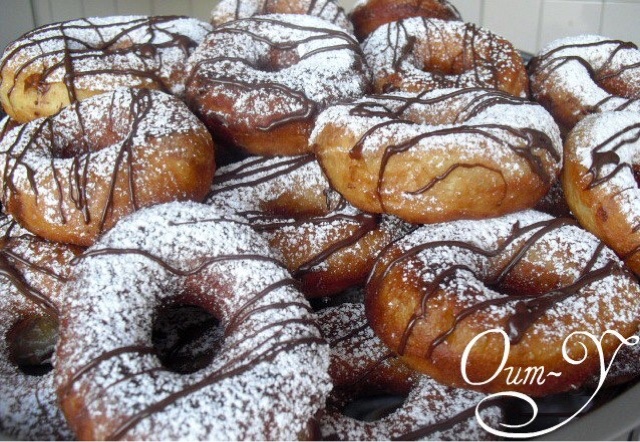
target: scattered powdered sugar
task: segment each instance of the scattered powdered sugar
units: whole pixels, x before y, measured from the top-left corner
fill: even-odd
[[[184,64],[189,54],[204,38],[211,29],[209,24],[192,18],[175,17],[116,16],[103,18],[97,17],[74,20],[42,26],[28,33],[7,47],[0,64],[12,71],[18,71],[22,74],[40,71],[47,73],[40,81],[44,84],[71,81],[76,89],[107,91],[119,86],[139,87],[152,84],[176,94],[184,92]]]
[[[388,440],[392,439],[471,440],[486,439],[488,435],[479,426],[473,412],[485,395],[478,393],[441,385],[427,376],[405,368],[399,370],[399,376],[408,376],[405,381],[408,395],[401,406],[388,415],[371,422],[360,421],[345,415],[330,405],[321,416],[320,423],[323,436],[340,440]],[[341,380],[344,384],[335,386],[331,396],[340,395],[340,387],[348,389],[355,388],[358,392],[358,385],[348,385],[358,380],[367,393],[376,394],[371,389],[375,385],[367,385],[369,378],[376,378],[378,372],[389,371],[390,362],[396,358],[388,358],[390,352],[368,326],[362,304],[344,304],[339,306],[322,310],[316,314],[323,333],[331,346],[332,376],[335,384]],[[498,406],[483,411],[483,419],[496,425],[502,417]],[[456,415],[466,412],[470,414],[460,421],[456,421]],[[444,425],[440,428],[429,430],[432,425]],[[395,365],[403,364],[396,360]],[[385,393],[384,389],[377,393]]]
[[[532,89],[534,97],[546,97],[556,102],[555,106],[560,107],[564,103],[569,103],[569,108],[576,118],[580,118],[582,113],[603,112],[621,110],[640,111],[640,87],[637,80],[640,70],[640,50],[624,42],[596,35],[579,35],[556,40],[540,51],[530,69]],[[627,96],[615,95],[604,83],[613,79],[617,82],[626,84]]]
[[[369,81],[368,73],[364,69],[365,63],[355,38],[335,25],[313,16],[289,14],[271,14],[232,22],[219,26],[210,34],[189,59],[188,63],[193,79],[207,86],[203,93],[233,102],[232,111],[234,118],[240,120],[242,115],[255,118],[275,113],[299,117],[307,117],[330,104],[360,97],[368,87]],[[221,119],[229,116],[220,114]]]
[[[9,333],[20,321],[44,317],[56,322],[55,311],[62,303],[62,286],[69,271],[69,263],[75,256],[74,250],[66,246],[47,242],[30,235],[18,227],[9,219],[2,215],[3,238],[7,241],[3,245],[2,253],[3,267],[3,276],[0,281],[0,430],[3,434],[24,440],[73,439],[73,433],[69,429],[58,405],[54,387],[53,371],[40,376],[26,374],[12,359],[10,352]],[[45,304],[37,304],[29,299],[23,291],[22,282],[28,288],[42,294],[46,303],[51,303],[52,310]]]
[[[211,22],[215,25],[220,25],[233,20],[274,13],[306,14],[319,17],[332,23],[350,32],[353,32],[353,26],[342,7],[333,0],[300,0],[293,2],[279,2],[272,2],[269,0],[221,0],[211,12]]]
[[[327,376],[328,352],[303,297],[288,281],[289,276],[273,259],[267,243],[237,218],[204,205],[193,203],[172,203],[141,210],[122,221],[99,241],[77,265],[67,292],[70,298],[64,307],[56,381],[63,403],[72,393],[83,396],[84,416],[106,422],[96,428],[91,438],[178,439],[296,439],[312,417],[322,406],[331,384]],[[199,305],[213,313],[225,329],[221,351],[208,366],[194,373],[181,375],[165,370],[155,355],[148,352],[153,320],[157,306],[175,303],[186,294],[193,305]]]
[[[564,339],[573,331],[588,331],[598,336],[606,330],[621,330],[638,321],[640,306],[637,283],[626,271],[621,270],[622,264],[612,251],[605,247],[593,236],[576,225],[555,219],[541,212],[527,211],[499,218],[473,221],[457,221],[421,227],[398,241],[395,245],[404,252],[416,250],[406,264],[405,280],[417,271],[422,284],[428,286],[450,268],[460,265],[465,267],[440,283],[440,289],[454,297],[460,309],[471,308],[486,300],[513,297],[513,301],[502,305],[498,303],[491,306],[493,325],[516,314],[515,305],[522,290],[526,293],[533,291],[538,296],[576,285],[568,297],[563,297],[543,311],[543,315],[524,331],[523,339],[516,345],[531,345],[528,337],[538,336],[535,346],[559,350]],[[496,285],[486,286],[502,272],[504,268],[511,268]],[[537,280],[555,282],[545,288],[538,288]],[[526,269],[528,275],[518,276],[519,268]],[[509,288],[509,280],[517,281],[515,288]],[[591,275],[598,275],[598,271],[607,273],[591,279]],[[478,253],[475,249],[481,249],[486,253]]]
[[[79,193],[86,197],[85,202],[94,214],[101,212],[99,205],[112,203],[96,196],[108,189],[113,178],[127,168],[127,164],[149,157],[150,148],[154,150],[152,157],[162,164],[162,158],[170,158],[181,151],[185,162],[194,161],[189,152],[192,147],[183,135],[192,134],[208,135],[205,127],[183,102],[172,96],[159,91],[119,88],[112,92],[96,96],[73,104],[54,116],[35,120],[12,130],[0,140],[0,162],[3,166],[4,198],[9,198],[15,192],[33,196],[45,222],[56,225],[62,223],[69,217],[77,216],[85,207]],[[163,175],[168,182],[174,179],[170,170],[156,170],[149,161],[136,166],[137,172],[133,178],[137,188],[145,187],[142,183],[155,174]],[[168,140],[177,135],[177,142],[161,144],[159,140]],[[76,233],[81,237],[83,227]]]
[[[401,86],[393,82],[387,86],[393,86],[402,90],[430,90],[435,88],[458,87],[488,87],[509,90],[512,86],[510,77],[526,76],[522,59],[510,43],[487,30],[470,23],[458,21],[449,21],[433,18],[412,17],[382,25],[363,42],[363,51],[372,70],[374,81],[381,81],[386,78],[402,78]],[[447,74],[439,71],[437,59],[447,60],[440,64],[452,63],[451,59],[458,56],[469,65],[464,65],[464,72]],[[527,90],[517,90],[514,94],[526,96]]]

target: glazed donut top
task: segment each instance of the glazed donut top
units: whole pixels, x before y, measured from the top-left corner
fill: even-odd
[[[211,29],[211,25],[192,18],[172,16],[149,17],[145,16],[117,16],[102,18],[98,17],[81,19],[46,25],[29,32],[8,46],[0,63],[0,71],[10,70],[19,73],[42,67],[42,73],[37,81],[40,88],[45,88],[47,83],[63,82],[67,85],[70,101],[75,102],[75,89],[87,89],[103,91],[111,90],[119,86],[142,87],[153,85],[167,92],[182,94],[184,89],[184,63],[191,52]],[[8,80],[7,74],[3,74],[3,82]]]
[[[228,82],[247,90],[235,97],[234,112],[239,115],[245,114],[249,116],[258,113],[270,115],[269,102],[251,97],[265,87],[276,91],[279,107],[287,111],[284,117],[258,128],[265,131],[289,122],[312,117],[329,103],[361,97],[366,87],[360,76],[354,74],[354,70],[366,67],[360,47],[355,38],[338,27],[317,17],[292,14],[271,14],[231,22],[215,28],[189,59],[191,74],[210,79],[213,88],[224,88]],[[254,109],[257,102],[264,108]]]
[[[529,73],[536,73],[538,80],[532,79],[532,91],[538,90],[543,92],[553,83],[581,101],[585,107],[599,112],[618,110],[629,110],[640,111],[640,51],[634,44],[597,35],[581,35],[556,40],[540,51],[539,55],[532,60],[529,66]]]
[[[350,32],[353,32],[353,26],[346,14],[343,8],[338,5],[334,0],[299,0],[295,1],[283,0],[221,0],[211,13],[211,22],[214,26],[223,24],[234,20],[256,16],[276,13],[293,14],[305,14],[319,17],[340,27]]]
[[[96,386],[93,398],[85,398],[88,413],[110,416],[124,415],[119,410],[130,407],[123,420],[95,433],[108,438],[209,440],[214,439],[293,439],[301,429],[291,430],[291,421],[300,422],[300,416],[312,417],[330,387],[327,373],[328,351],[305,299],[295,288],[289,274],[275,261],[266,241],[239,220],[201,204],[186,202],[159,205],[141,210],[124,219],[83,255],[74,269],[68,292],[72,293],[63,313],[56,378],[59,395],[64,398],[86,381]],[[194,373],[180,374],[171,373],[159,364],[150,345],[150,329],[155,307],[177,303],[194,304],[193,298],[217,318],[224,330],[224,341],[221,350],[208,366]],[[266,391],[274,397],[264,397]],[[131,384],[137,387],[132,394]]]

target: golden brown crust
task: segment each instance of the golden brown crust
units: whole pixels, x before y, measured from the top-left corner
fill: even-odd
[[[349,14],[354,26],[354,32],[357,38],[361,41],[363,40],[376,29],[386,23],[397,21],[404,18],[413,17],[435,18],[445,20],[461,20],[460,14],[453,5],[446,0],[403,0],[399,1],[379,0],[368,0],[354,8],[354,10]]]
[[[16,120],[23,123],[42,117],[53,115],[69,104],[122,87],[136,87],[160,90],[182,95],[184,87],[184,65],[189,54],[200,42],[211,28],[209,24],[191,18],[167,16],[161,17],[128,16],[122,17],[88,18],[46,25],[29,32],[7,47],[0,64],[0,100],[6,112]]]
[[[140,207],[176,200],[202,200],[208,191],[215,169],[213,145],[208,131],[178,99],[162,93],[139,89],[121,89],[115,92],[76,103],[55,116],[34,121],[10,132],[2,139],[3,187],[3,204],[7,211],[29,230],[47,239],[81,245],[90,245],[103,232],[111,228],[119,219]]]
[[[640,147],[638,141],[639,114],[632,112],[614,112],[606,114],[589,116],[577,124],[568,136],[565,145],[565,163],[562,179],[567,201],[572,211],[583,226],[600,238],[618,254],[636,274],[640,274],[640,242],[639,217],[637,201],[640,195],[636,176],[637,152]]]
[[[377,262],[369,282],[366,300],[367,316],[376,334],[410,366],[446,384],[488,392],[514,390],[537,396],[568,390],[586,381],[599,367],[598,352],[593,342],[584,335],[570,335],[584,332],[593,333],[597,340],[610,328],[625,337],[633,335],[638,319],[640,286],[617,261],[613,254],[599,246],[596,240],[567,221],[559,221],[537,212],[524,213],[486,221],[467,221],[421,228],[388,248]],[[609,335],[603,342],[603,354],[609,358],[622,342]],[[562,355],[565,343],[568,354],[576,360],[584,354],[581,344],[586,345],[588,357],[583,363],[573,365]],[[468,348],[468,357],[464,378],[462,367],[462,356]],[[520,383],[514,382],[518,368]],[[497,242],[489,245],[490,238],[497,238]],[[508,351],[502,367],[506,347]]]
[[[406,93],[367,97],[352,104],[333,107],[321,114],[312,137],[317,156],[332,186],[352,204],[362,210],[377,213],[390,213],[412,223],[431,223],[463,218],[479,218],[499,215],[532,207],[546,194],[559,173],[561,145],[558,129],[550,116],[539,106],[498,91],[481,89],[448,89],[419,95]]]
[[[494,88],[519,97],[527,97],[529,92],[529,81],[522,57],[512,44],[503,38],[471,23],[420,17],[412,17],[385,24],[372,33],[363,43],[363,52],[373,72],[374,92],[381,93],[397,91],[420,92],[443,88],[464,87]]]

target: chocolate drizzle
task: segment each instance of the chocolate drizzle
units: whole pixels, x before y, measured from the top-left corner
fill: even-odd
[[[423,140],[457,134],[467,134],[483,138],[508,147],[517,156],[525,160],[533,173],[537,175],[544,184],[550,186],[555,177],[550,174],[544,164],[540,151],[546,153],[556,162],[560,162],[561,157],[549,135],[539,130],[528,128],[515,128],[505,124],[465,124],[465,122],[494,106],[502,105],[517,106],[536,106],[527,100],[515,97],[503,92],[477,88],[470,88],[447,93],[433,98],[425,98],[426,92],[411,97],[375,95],[354,105],[350,111],[350,115],[368,118],[382,118],[385,120],[372,126],[359,138],[348,154],[354,159],[361,159],[364,147],[370,137],[382,129],[392,126],[417,126],[424,123],[409,116],[413,106],[429,106],[434,105],[444,109],[448,101],[452,101],[470,94],[477,94],[450,119],[455,126],[441,129],[436,126],[426,126],[425,131],[408,139],[385,147],[382,157],[378,177],[377,190],[381,204],[384,200],[380,196],[388,163],[393,156],[414,149]],[[435,177],[429,182],[408,193],[419,194],[426,192],[439,182],[446,179],[450,173],[459,168],[469,168],[480,167],[502,175],[503,171],[480,164],[454,163],[447,171]],[[508,137],[515,137],[519,142],[510,142]]]
[[[471,23],[450,21],[421,17],[410,17],[382,26],[363,43],[364,50],[373,68],[377,92],[410,91],[428,91],[436,89],[466,87],[480,87],[500,89],[519,96],[526,95],[526,72],[519,55],[510,44],[494,34]]]
[[[177,16],[162,16],[148,17],[128,17],[126,21],[114,19],[81,19],[44,26],[29,32],[16,42],[5,54],[0,67],[2,71],[25,53],[31,53],[39,47],[51,48],[51,53],[41,53],[14,69],[16,78],[37,68],[39,63],[45,62],[47,68],[38,74],[37,83],[29,85],[42,93],[46,92],[48,83],[58,81],[53,79],[53,75],[59,75],[62,69],[62,80],[66,86],[70,104],[78,100],[78,80],[94,78],[104,75],[109,75],[123,86],[128,86],[131,81],[126,78],[138,78],[142,82],[168,92],[176,90],[173,70],[182,66],[170,67],[170,72],[162,72],[170,66],[164,66],[164,52],[176,48],[184,53],[184,61],[199,42],[190,36],[183,35],[173,23],[188,18]],[[106,56],[121,61],[128,57],[134,57],[128,63],[124,62],[121,66],[108,64]],[[8,91],[9,98],[19,83],[14,83]],[[113,29],[122,28],[114,34]],[[107,40],[104,36],[112,34]]]
[[[320,338],[311,336],[283,339],[275,343],[264,341],[255,348],[240,349],[244,342],[254,339],[266,332],[278,333],[278,329],[283,329],[298,324],[318,329],[310,315],[306,317],[286,319],[254,329],[251,334],[235,340],[225,349],[236,348],[237,356],[214,372],[209,373],[190,384],[161,398],[154,403],[131,414],[114,429],[107,439],[116,440],[125,437],[127,432],[143,419],[160,412],[182,398],[214,383],[243,373],[253,368],[256,364],[273,361],[282,352],[289,351],[299,346],[310,345],[322,345],[324,341]],[[270,257],[254,254],[237,255],[233,254],[202,258],[199,264],[187,270],[180,270],[165,260],[150,253],[139,249],[124,249],[106,248],[90,251],[77,259],[84,260],[102,256],[138,255],[155,263],[171,274],[184,277],[200,275],[208,266],[219,263],[248,260],[269,262],[280,266],[279,262]],[[264,313],[270,310],[282,310],[294,307],[311,312],[308,303],[294,300],[276,302],[268,305],[256,305],[269,293],[283,287],[297,284],[293,279],[284,278],[268,285],[254,294],[241,305],[234,307],[234,314],[223,324],[225,337],[237,332],[238,324],[246,321],[251,316]],[[97,368],[104,362],[128,353],[143,355],[149,355],[155,352],[152,346],[138,345],[131,345],[114,349],[104,353],[76,369],[74,373],[60,390],[64,399],[71,391],[74,384]],[[165,370],[162,366],[150,370],[126,375],[126,379],[149,374],[154,371]]]
[[[386,265],[381,275],[382,280],[397,266],[425,251],[442,247],[463,249],[486,258],[508,258],[488,281],[485,276],[479,275],[470,267],[462,264],[452,265],[438,272],[424,289],[420,305],[409,320],[398,345],[398,354],[403,355],[416,325],[427,317],[428,311],[428,302],[439,293],[442,285],[459,276],[460,272],[471,273],[475,277],[483,280],[488,287],[493,287],[500,291],[503,282],[515,266],[523,259],[527,252],[546,235],[564,226],[576,226],[576,221],[569,219],[552,219],[523,226],[516,222],[509,237],[494,250],[487,250],[466,242],[448,240],[429,242],[411,247]],[[515,304],[515,312],[507,320],[505,330],[513,344],[517,344],[535,321],[558,303],[579,293],[581,289],[607,277],[620,266],[617,262],[610,261],[598,269],[594,269],[595,263],[602,253],[604,246],[600,243],[591,257],[585,264],[578,278],[573,283],[543,293],[522,295],[515,293],[501,297],[478,302],[456,313],[449,328],[433,339],[425,352],[425,357],[430,358],[436,347],[442,343],[455,331],[462,320],[488,307]],[[505,256],[510,246],[522,241],[511,251]],[[534,232],[525,240],[521,239],[530,232]]]
[[[341,197],[337,203],[332,203],[327,196],[327,206],[323,213],[311,215],[307,213],[281,215],[277,209],[273,214],[266,210],[250,210],[240,211],[236,214],[246,219],[250,225],[259,232],[274,232],[285,229],[302,227],[307,225],[320,226],[339,222],[345,224],[344,230],[349,230],[348,224],[356,226],[355,231],[349,232],[326,247],[317,254],[298,266],[293,272],[294,277],[301,278],[335,253],[348,248],[359,242],[364,236],[378,228],[380,223],[380,215],[348,210],[347,201]],[[214,189],[210,192],[208,199],[213,197],[223,199],[225,193],[240,189],[250,189],[287,176],[303,168],[316,159],[312,155],[288,158],[284,157],[279,159],[267,158],[258,158],[246,161],[237,167],[216,177]],[[328,185],[326,191],[330,191]]]
[[[530,72],[536,72],[540,77],[537,83],[543,84],[557,71],[569,63],[577,62],[587,71],[594,82],[607,91],[604,81],[620,76],[628,70],[640,68],[640,63],[622,66],[617,69],[613,69],[614,58],[620,51],[629,49],[638,50],[636,44],[619,40],[609,39],[582,43],[563,44],[532,59],[528,68]],[[581,57],[580,53],[587,54],[589,50],[602,48],[612,46],[607,59],[596,72],[593,66],[588,60],[588,56]],[[595,106],[592,112],[598,112],[604,103],[609,101],[612,97],[609,97]],[[637,92],[624,98],[635,99],[640,99],[640,91],[636,88]],[[616,110],[622,110],[631,103],[625,102]],[[561,53],[568,52],[567,56]]]
[[[633,173],[633,165],[629,163],[621,161],[620,157],[617,153],[618,150],[628,145],[636,143],[640,140],[640,123],[636,123],[628,126],[612,135],[602,142],[592,148],[591,153],[592,163],[588,171],[592,178],[586,189],[592,189],[600,185],[604,185],[609,181],[623,169],[629,169]],[[614,168],[605,174],[604,170],[610,166]]]
[[[238,66],[259,72],[279,70],[299,63],[304,60],[324,54],[328,57],[333,53],[346,50],[354,55],[350,70],[364,65],[363,56],[360,46],[354,38],[347,33],[339,30],[303,25],[266,17],[244,18],[218,26],[204,42],[199,51],[202,56],[193,64],[187,84],[191,94],[190,100],[198,103],[200,94],[218,86],[237,93],[248,92],[251,96],[259,97],[264,94],[276,97],[273,101],[282,100],[295,104],[295,111],[275,109],[271,118],[265,124],[256,124],[251,127],[263,132],[268,132],[287,124],[307,120],[315,115],[327,105],[330,98],[320,100],[309,96],[302,90],[273,81],[252,79],[233,72],[230,66]],[[246,55],[230,56],[215,48],[215,41],[227,37],[248,37],[255,43],[255,47],[264,48],[257,62],[252,62]],[[268,27],[272,33],[281,28],[281,35],[302,31],[305,35],[295,39],[277,41],[262,29]],[[317,41],[328,42],[314,50],[304,51],[300,48]],[[202,104],[201,112],[207,115],[206,104]],[[214,52],[208,53],[208,44]],[[335,91],[342,100],[341,92]],[[273,62],[273,55],[278,61]]]

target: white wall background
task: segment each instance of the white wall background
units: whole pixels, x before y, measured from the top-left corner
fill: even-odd
[[[584,33],[596,33],[633,42],[640,45],[640,0],[450,0],[457,6],[465,20],[479,24],[511,40],[517,48],[530,52],[536,52],[547,43],[561,36]],[[144,14],[179,14],[207,19],[210,11],[215,4],[216,0],[0,0],[0,51],[11,41],[35,26],[66,19],[89,16],[139,13]],[[351,8],[354,0],[338,0],[347,9]]]

